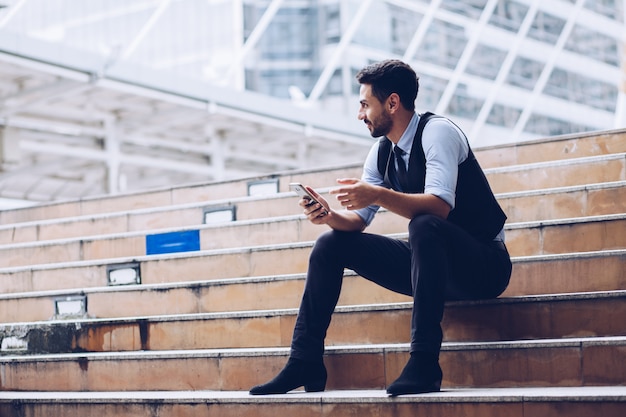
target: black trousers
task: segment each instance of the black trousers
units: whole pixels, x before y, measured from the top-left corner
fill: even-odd
[[[480,242],[462,229],[448,221],[432,215],[419,215],[409,223],[409,240],[405,241],[368,233],[331,231],[325,233],[318,238],[311,252],[305,288],[294,331],[291,348],[291,356],[298,359],[317,362],[322,360],[326,332],[339,297],[345,268],[351,269],[363,277],[393,291],[413,297],[410,352],[421,351],[439,354],[443,337],[441,326],[445,300],[489,299],[497,297],[506,289],[511,273],[511,260],[504,244],[497,242]]]

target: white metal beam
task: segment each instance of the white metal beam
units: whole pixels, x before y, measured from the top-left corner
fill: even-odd
[[[403,59],[405,62],[413,59],[425,36],[427,31],[431,24],[434,18],[436,11],[438,10],[442,0],[432,0],[417,29],[407,47],[403,56]]]
[[[468,41],[458,61],[451,79],[449,81],[435,109],[435,113],[442,114],[446,111],[463,74],[464,74],[477,46],[482,33],[492,15],[495,8],[499,0],[489,0],[485,6],[477,23],[468,39]]]
[[[105,130],[106,134],[104,139],[104,143],[106,156],[106,188],[107,192],[113,195],[125,190],[120,188],[120,144],[117,130],[115,122],[112,117],[105,121]]]
[[[41,105],[56,99],[74,94],[79,94],[92,88],[93,86],[89,84],[81,83],[72,80],[63,79],[29,90],[25,90],[11,96],[0,98],[0,117],[7,117],[17,113],[25,111],[35,106]]]
[[[47,120],[44,118],[38,118],[31,116],[12,116],[4,121],[5,124],[11,126],[27,130],[43,132],[48,132],[53,134],[77,137],[83,136],[90,137],[102,137],[105,133],[102,128],[75,124],[57,120]]]
[[[130,43],[120,54],[119,60],[126,60],[129,56],[133,54],[137,48],[152,29],[170,5],[171,0],[162,0],[156,10],[152,14],[148,20],[141,29],[137,35]]]
[[[25,4],[26,0],[19,0],[19,1],[12,5],[9,10],[5,15],[0,21],[0,29],[1,29],[14,17],[24,4]]]
[[[336,47],[331,57],[326,64],[321,74],[308,97],[306,103],[312,103],[317,101],[323,92],[336,69],[347,48],[350,43],[372,3],[372,0],[365,0],[360,5],[355,15],[352,19],[349,26],[342,35],[339,43]]]
[[[483,104],[480,111],[475,120],[469,136],[471,138],[477,137],[479,132],[483,127],[492,109],[497,97],[502,94],[502,87],[519,52],[523,40],[525,39],[538,10],[538,4],[541,0],[534,0],[526,14],[512,44],[511,43],[507,54],[493,83],[489,88],[489,93]]]
[[[228,83],[231,81],[233,76],[242,66],[243,61],[256,45],[269,26],[272,20],[282,5],[285,0],[272,0],[244,44],[237,52],[227,73],[225,79]]]
[[[533,112],[533,107],[545,87],[568,38],[576,22],[576,18],[583,6],[585,0],[577,0],[571,11],[551,54],[546,61],[546,63],[535,85],[530,99],[526,102],[523,110],[513,130],[513,138],[519,138]]]
[[[203,175],[210,179],[213,175],[213,168],[207,164],[203,165],[185,161],[175,161],[164,157],[160,158],[138,155],[120,154],[119,164],[124,164],[156,168],[186,173]],[[45,143],[36,141],[22,140],[20,143],[20,148],[25,151],[37,153],[44,153],[50,155],[56,155],[70,158],[85,159],[106,163],[109,157],[107,153],[101,150],[92,149],[81,147]]]

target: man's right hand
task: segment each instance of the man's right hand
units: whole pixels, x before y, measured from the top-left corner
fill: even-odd
[[[299,204],[304,210],[303,212],[309,221],[315,224],[326,224],[331,213],[330,207],[327,201],[312,188],[308,186],[304,186],[315,198],[319,202],[312,201],[306,198],[302,198],[299,202]]]

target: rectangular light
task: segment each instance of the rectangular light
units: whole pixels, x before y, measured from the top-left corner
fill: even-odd
[[[248,196],[261,196],[266,195],[277,194],[279,190],[279,182],[278,178],[250,181],[247,183],[248,191]]]
[[[203,224],[215,224],[228,222],[232,222],[236,220],[236,206],[217,206],[215,207],[208,207],[204,208],[203,213]]]
[[[107,277],[109,286],[126,285],[135,285],[141,283],[140,266],[139,262],[133,262],[129,263],[107,265]]]
[[[87,297],[83,295],[79,296],[69,296],[61,298],[54,299],[55,307],[55,318],[72,318],[85,317],[87,314]]]
[[[8,336],[3,338],[0,347],[0,351],[5,352],[28,351],[28,342],[25,338],[21,338],[14,336]]]

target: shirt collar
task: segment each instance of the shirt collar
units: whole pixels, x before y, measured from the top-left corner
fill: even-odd
[[[406,129],[397,144],[397,146],[405,152],[405,153],[410,154],[412,148],[413,140],[417,131],[417,128],[419,120],[419,116],[415,113],[414,113]]]

